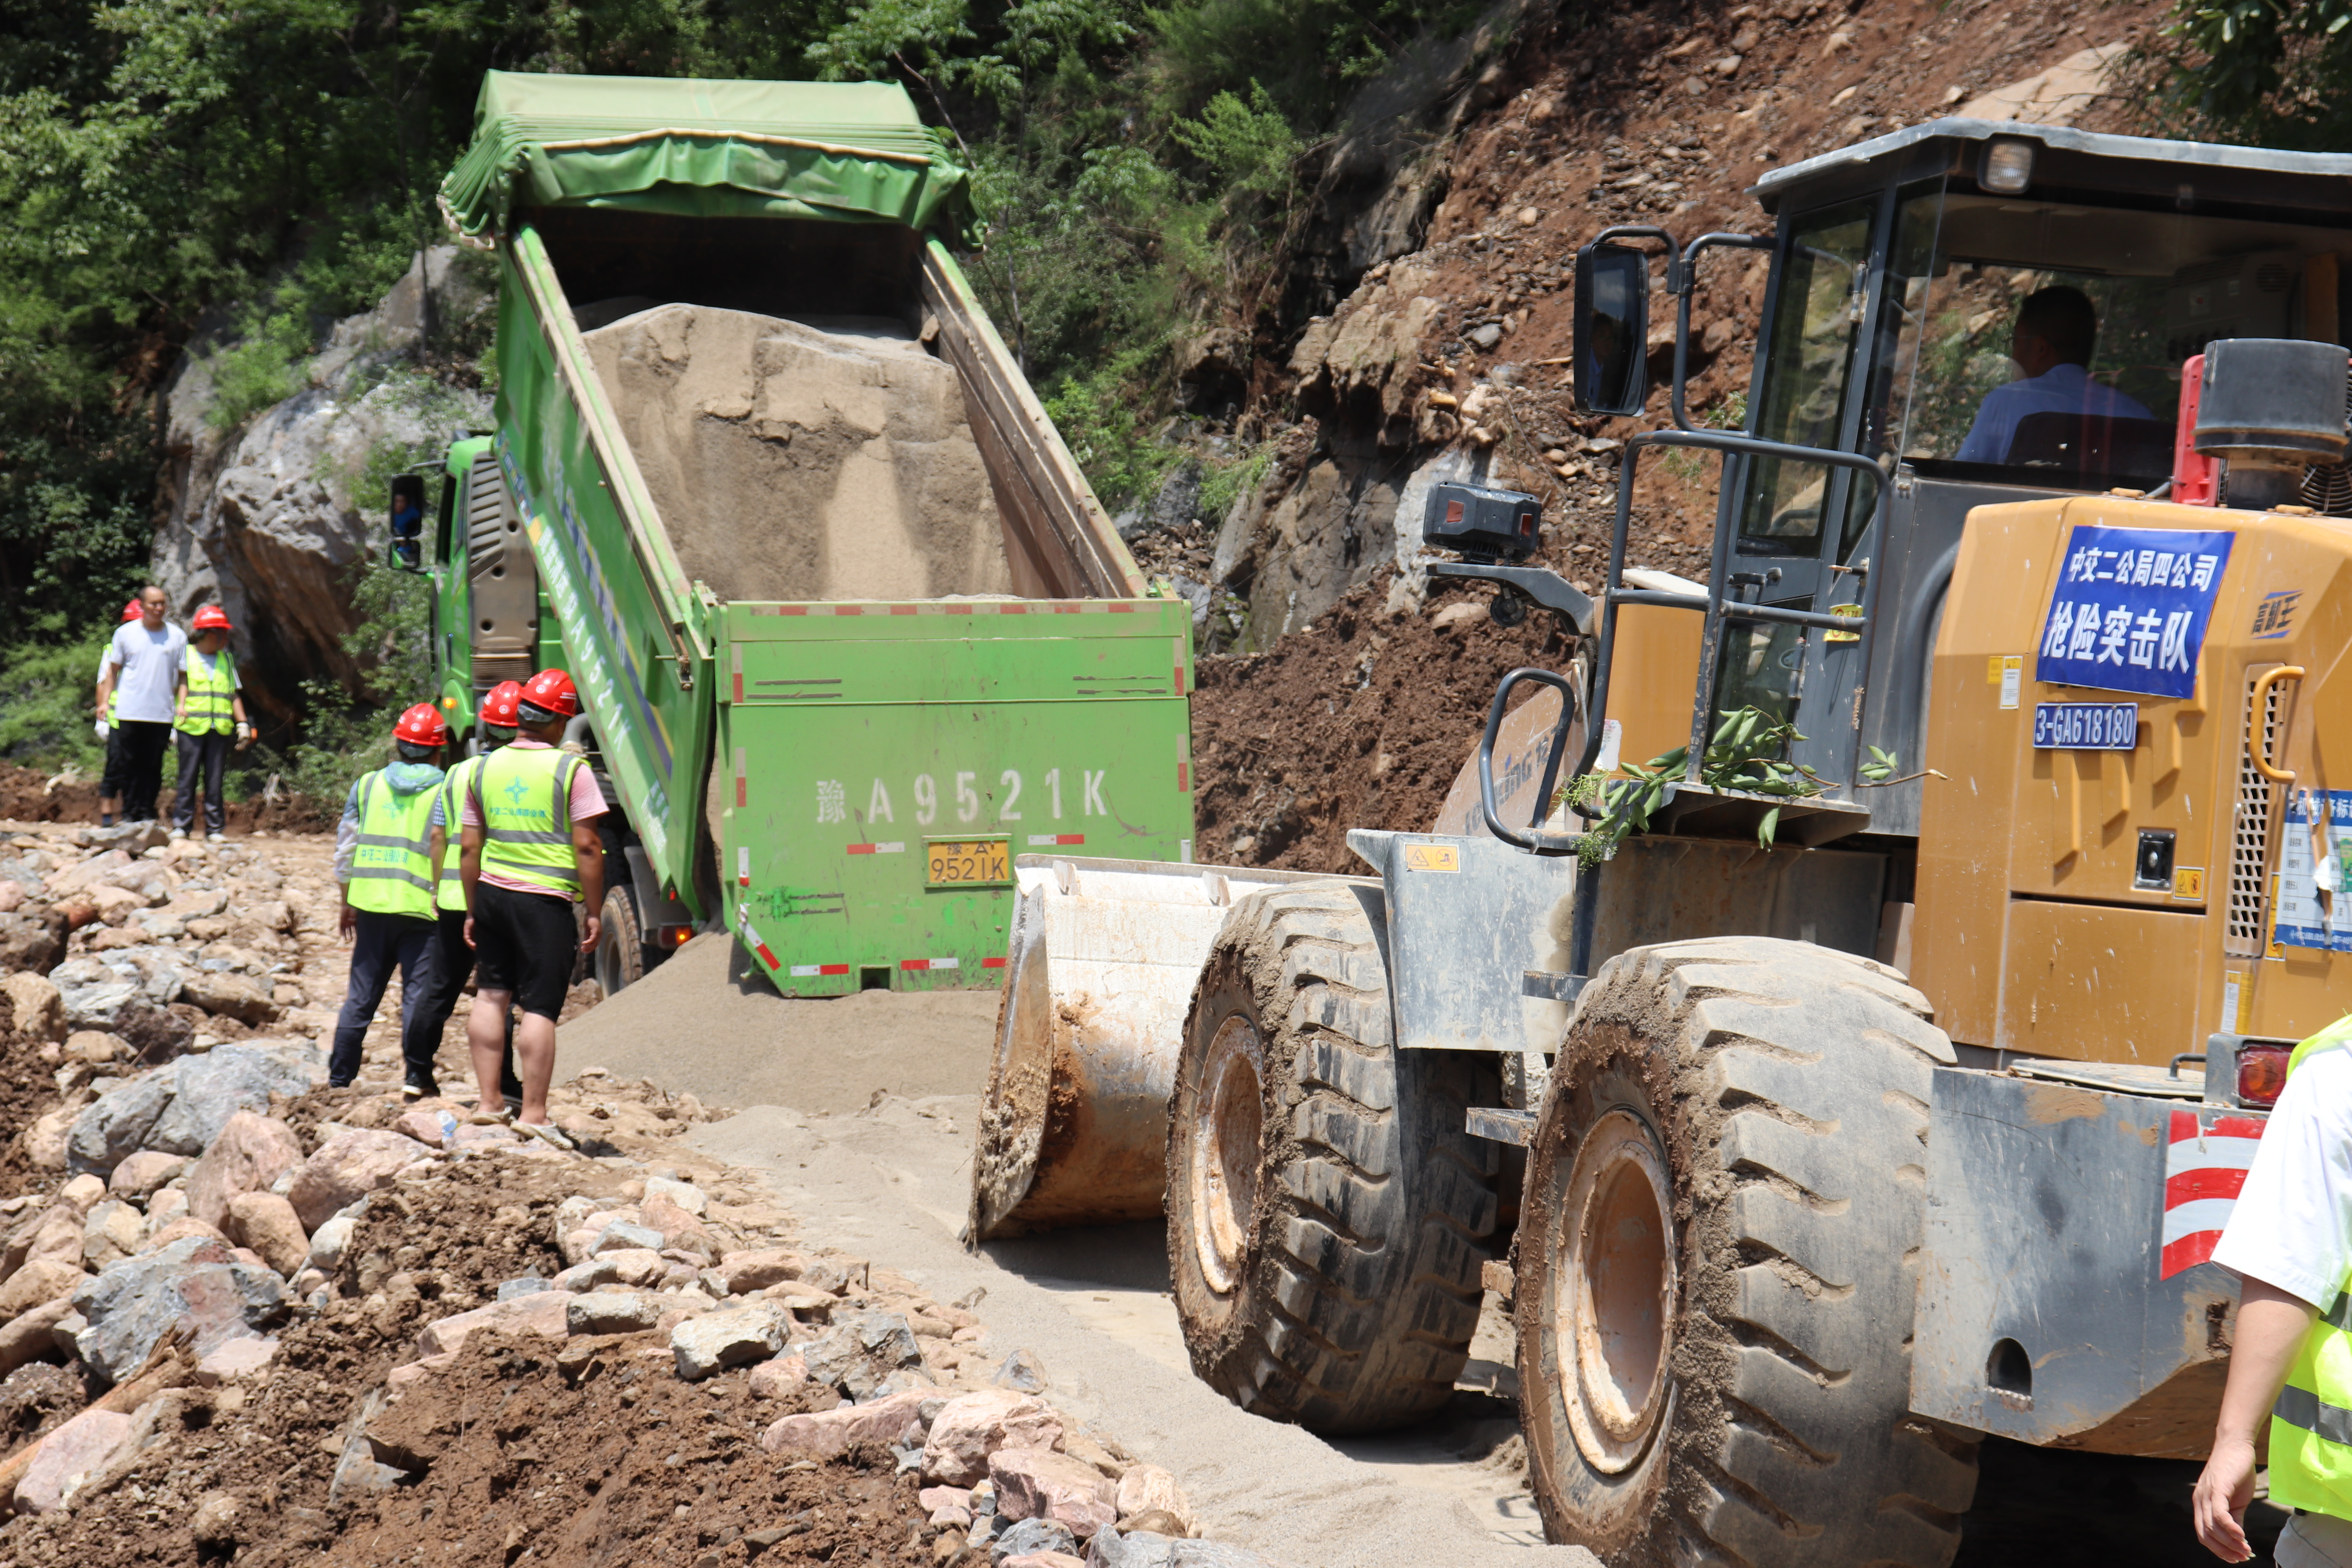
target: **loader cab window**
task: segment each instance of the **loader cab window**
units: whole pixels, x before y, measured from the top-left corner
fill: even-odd
[[[2218,339],[2252,335],[2344,342],[2343,279],[2352,268],[2352,233],[2236,217],[2101,207],[2084,203],[1990,196],[1962,186],[1940,198],[1931,261],[1887,290],[1901,317],[1889,357],[1891,447],[1919,477],[2071,489],[2153,486],[2170,473],[2184,362]]]
[[[1847,388],[1864,336],[1870,255],[1880,202],[1870,197],[1825,208],[1794,220],[1781,268],[1754,433],[1764,439],[1812,447],[1841,447]],[[1818,464],[1761,459],[1750,463],[1738,516],[1741,552],[1811,556],[1818,551],[1826,489],[1824,471]]]

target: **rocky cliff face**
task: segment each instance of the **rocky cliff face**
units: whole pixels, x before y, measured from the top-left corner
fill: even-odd
[[[356,624],[351,592],[352,575],[379,548],[384,525],[372,496],[390,473],[432,458],[457,433],[490,426],[489,398],[427,373],[426,352],[436,342],[482,328],[490,297],[452,247],[427,251],[374,309],[340,321],[301,369],[299,391],[240,422],[221,424],[212,343],[201,342],[183,357],[162,395],[165,456],[159,490],[152,574],[166,591],[173,617],[184,625],[201,605],[218,602],[233,620],[248,697],[282,718],[291,713],[301,679],[320,674],[355,683],[361,664],[343,646]]]
[[[1610,223],[1661,224],[1687,237],[1714,229],[1769,230],[1746,189],[1762,171],[1948,112],[2126,132],[2139,121],[2112,74],[2162,15],[2148,0],[2011,11],[1981,0],[1779,0],[1770,4],[1631,5],[1574,12],[1532,0],[1496,7],[1459,41],[1412,50],[1365,88],[1325,158],[1276,307],[1202,331],[1176,364],[1193,410],[1227,409],[1239,442],[1270,441],[1275,458],[1220,522],[1212,562],[1182,529],[1130,539],[1148,569],[1173,572],[1194,604],[1246,605],[1228,626],[1204,616],[1210,647],[1255,651],[1307,626],[1393,562],[1395,605],[1419,606],[1418,525],[1428,484],[1439,477],[1488,481],[1537,493],[1547,506],[1543,561],[1573,578],[1596,576],[1614,499],[1614,451],[1635,424],[1575,413],[1567,375],[1575,250]],[[1767,263],[1720,255],[1705,263],[1693,313],[1692,410],[1729,419],[1748,383]],[[1691,573],[1704,563],[1714,512],[1712,466],[1645,466],[1637,492],[1632,563]],[[1673,321],[1654,300],[1652,368],[1662,375],[1672,355]]]

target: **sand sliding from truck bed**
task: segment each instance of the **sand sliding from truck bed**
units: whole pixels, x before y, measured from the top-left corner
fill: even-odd
[[[685,572],[728,601],[905,600],[1010,592],[1011,581],[989,478],[967,423],[957,374],[892,321],[828,321],[828,329],[737,310],[673,303],[636,312],[583,335]]]

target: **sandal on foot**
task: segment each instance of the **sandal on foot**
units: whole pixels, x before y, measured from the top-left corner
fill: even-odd
[[[468,1124],[477,1126],[505,1125],[513,1121],[512,1114],[504,1110],[492,1110],[478,1107],[465,1118]]]
[[[568,1152],[576,1149],[576,1145],[569,1136],[551,1123],[529,1123],[517,1120],[512,1124],[514,1130],[528,1136],[534,1137],[556,1149]]]

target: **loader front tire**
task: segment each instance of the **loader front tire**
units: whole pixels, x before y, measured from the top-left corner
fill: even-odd
[[[1612,1568],[1722,1563],[1754,1568],[1945,1568],[1975,1487],[1975,1439],[1908,1413],[1910,1344],[1921,1246],[1930,1069],[1954,1057],[1921,995],[1886,967],[1803,942],[1724,937],[1633,950],[1603,964],[1571,1017],[1531,1147],[1516,1258],[1517,1364],[1533,1488],[1551,1540],[1587,1546]]]
[[[1449,1399],[1477,1321],[1496,1215],[1496,1151],[1464,1131],[1467,1106],[1495,1103],[1492,1060],[1471,1053],[1393,1048],[1379,889],[1336,882],[1266,890],[1234,904],[1197,980],[1171,1107],[1167,1191],[1171,1278],[1190,1357],[1197,1374],[1245,1410],[1332,1434],[1374,1431],[1424,1416]]]

